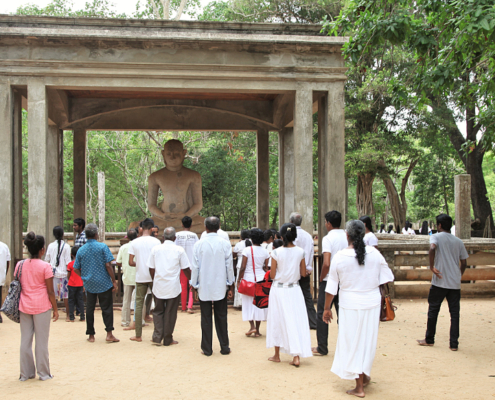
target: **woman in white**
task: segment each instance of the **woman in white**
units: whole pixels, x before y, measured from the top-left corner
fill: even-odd
[[[290,364],[299,367],[300,363],[300,357],[312,357],[309,323],[304,297],[298,282],[301,278],[306,276],[305,251],[292,243],[297,237],[296,225],[288,222],[282,226],[281,230],[284,246],[273,250],[271,255],[272,261],[270,276],[273,282],[269,297],[269,302],[267,324],[267,348],[275,347],[275,355],[269,358],[269,361],[280,362],[280,352],[289,354],[294,358]]]
[[[242,304],[242,299],[240,294],[237,289],[237,282],[239,282],[239,272],[241,267],[242,261],[242,253],[247,246],[251,246],[251,243],[249,239],[250,233],[249,229],[242,230],[240,235],[241,239],[235,246],[233,250],[234,257],[238,258],[237,259],[236,270],[237,268],[236,281],[234,301],[233,308],[241,308]]]
[[[394,228],[392,224],[391,223],[388,227],[388,232],[386,233],[391,234],[395,234]]]
[[[363,216],[358,219],[363,222],[365,226],[366,232],[364,236],[364,241],[365,245],[370,246],[374,246],[375,248],[378,244],[378,240],[376,236],[373,232],[372,223],[371,218],[368,216]]]
[[[55,298],[64,302],[66,315],[66,321],[70,322],[69,314],[68,295],[67,265],[71,262],[71,248],[64,240],[64,231],[62,227],[58,226],[53,228],[53,235],[56,239],[54,242],[50,243],[46,251],[45,261],[51,264],[54,274],[53,283],[55,295]]]
[[[253,245],[245,248],[242,253],[242,261],[237,286],[239,287],[241,280],[243,279],[249,282],[256,282],[262,280],[268,268],[267,266],[269,257],[267,250],[262,247],[264,235],[261,229],[255,228],[250,231],[251,241]],[[250,325],[250,330],[246,332],[246,336],[261,337],[259,329],[261,321],[266,321],[267,317],[267,309],[260,309],[253,304],[254,297],[242,294],[242,315],[243,321],[249,321]]]
[[[353,220],[347,223],[346,230],[349,246],[336,254],[333,258],[326,289],[325,307],[323,319],[328,324],[333,317],[330,306],[335,295],[339,292],[339,328],[336,349],[333,364],[331,370],[342,379],[356,380],[356,387],[346,393],[360,397],[365,397],[364,388],[370,381],[370,375],[376,349],[380,317],[381,297],[379,286],[394,280],[393,274],[381,253],[373,247],[364,245],[365,226],[362,221]]]
[[[415,231],[412,228],[412,226],[410,222],[408,221],[406,221],[404,228],[402,230],[402,234],[409,235],[415,235]]]

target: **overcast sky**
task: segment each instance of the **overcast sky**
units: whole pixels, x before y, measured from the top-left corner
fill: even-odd
[[[51,0],[0,0],[0,14],[14,13],[20,5],[33,4],[40,6],[45,6],[51,2]],[[109,1],[117,6],[115,8],[117,12],[122,12],[131,15],[135,12],[136,8],[137,0],[111,0]],[[88,2],[91,0],[72,0],[75,9],[83,9],[86,2]],[[203,6],[207,4],[213,0],[200,0],[200,2]],[[188,19],[188,15],[183,15],[182,19]],[[146,2],[142,0],[141,3]]]

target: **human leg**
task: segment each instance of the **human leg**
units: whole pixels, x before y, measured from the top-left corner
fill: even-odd
[[[166,347],[172,344],[177,344],[177,342],[173,340],[173,334],[177,318],[177,313],[180,300],[180,294],[176,298],[168,299],[166,303],[164,318],[164,338],[163,343]]]
[[[155,307],[153,313],[154,330],[152,337],[152,342],[157,344],[161,344],[163,340],[164,336],[164,317],[166,304],[164,299],[160,299],[155,296]]]
[[[145,301],[145,319],[144,317],[145,322],[152,322],[152,318],[150,315],[151,311],[151,307],[153,298],[153,294],[152,293],[148,293],[146,296]]]
[[[91,293],[87,291],[86,292],[87,301],[86,320],[87,329],[86,334],[90,336],[89,341],[94,341],[95,330],[94,327],[94,312],[96,304],[97,298],[97,294]]]
[[[447,290],[436,286],[432,285],[429,292],[428,301],[429,307],[428,311],[427,328],[426,332],[425,339],[426,344],[433,345],[435,337],[438,314],[440,310],[442,302],[446,296]]]
[[[325,292],[327,281],[321,281],[319,287],[317,306],[317,339],[318,347],[313,349],[313,353],[318,353],[322,355],[328,355],[328,325],[324,322],[322,318],[324,310],[326,292]]]
[[[192,308],[193,308],[194,300],[193,292],[189,286],[188,284],[189,290],[189,295],[188,293],[189,299],[187,307],[188,308],[188,312],[193,313]]]
[[[132,295],[132,291],[134,290],[134,285],[124,285],[124,290],[123,301],[121,319],[121,325],[124,326],[129,326],[130,322],[130,318],[131,312],[130,307]]]
[[[188,282],[187,278],[184,273],[182,269],[180,273],[181,294],[181,308],[182,312],[185,312],[187,307],[188,291]]]
[[[201,348],[203,352],[206,356],[211,356],[213,352],[212,347],[212,333],[213,329],[212,312],[212,301],[203,301],[199,300],[200,304],[201,316],[201,323],[202,335]]]
[[[225,355],[230,353],[228,331],[228,311],[227,296],[225,296],[224,299],[217,301],[213,302],[214,311],[215,327],[218,339],[220,343],[221,350],[221,354]]]
[[[280,347],[276,347],[275,345],[274,350],[275,348],[275,352],[274,356],[271,357],[267,360],[274,362],[280,362]]]
[[[35,342],[36,369],[40,380],[46,380],[52,378],[50,371],[48,346],[51,317],[51,309],[41,314],[33,315]]]
[[[346,391],[347,394],[362,398],[365,397],[364,388],[364,379],[365,375],[360,373],[359,378],[355,379],[356,381],[356,385],[355,389]]]
[[[143,308],[148,287],[148,283],[136,283],[136,295],[135,318],[135,338],[141,338],[142,334]]]
[[[77,287],[75,298],[76,309],[79,309],[80,320],[83,321],[85,320],[84,301],[83,299],[84,295],[83,287],[81,286],[82,287]]]
[[[69,286],[69,294],[68,298],[69,308],[69,315],[70,321],[74,321],[75,320],[74,311],[76,300],[76,295],[77,287]]]
[[[314,305],[313,297],[311,291],[311,275],[299,279],[299,282],[304,298],[306,306],[308,317],[310,329],[317,329],[317,314],[315,310]]]
[[[113,295],[112,288],[106,291],[98,294],[99,302],[101,308],[103,321],[104,321],[105,327],[106,332],[110,332],[114,330],[113,321],[114,321],[113,310]]]
[[[22,381],[35,378],[36,373],[34,359],[32,349],[32,345],[34,333],[34,324],[33,315],[27,314],[20,312],[21,345],[20,346],[20,375],[19,380]]]
[[[446,297],[448,304],[451,318],[450,335],[450,349],[457,349],[458,347],[460,315],[460,304],[461,292],[459,288],[459,290],[449,289]]]

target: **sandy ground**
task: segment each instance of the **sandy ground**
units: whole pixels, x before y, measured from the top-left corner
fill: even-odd
[[[96,316],[97,341],[92,345],[86,341],[84,322],[67,323],[62,319],[51,325],[50,346],[51,371],[55,378],[44,382],[37,380],[18,382],[20,326],[4,318],[4,323],[0,325],[0,393],[2,399],[127,399],[131,398],[164,399],[350,399],[345,390],[353,387],[353,382],[341,380],[330,371],[337,335],[337,325],[332,322],[329,335],[330,355],[303,359],[299,370],[289,365],[290,357],[282,354],[282,363],[277,364],[266,361],[273,351],[266,348],[265,338],[247,338],[244,334],[249,324],[243,322],[239,311],[229,309],[229,330],[232,354],[225,357],[219,353],[218,341],[214,337],[214,355],[208,358],[200,354],[200,312],[193,315],[179,313],[175,334],[180,345],[167,347],[155,347],[150,344],[152,326],[143,329],[143,343],[130,342],[131,332],[123,331],[120,325],[120,312],[115,312],[116,336],[122,340],[118,344],[105,344],[103,325],[100,312]],[[424,337],[426,322],[427,303],[423,300],[397,300],[397,320],[381,324],[377,351],[372,374],[372,383],[367,389],[366,397],[380,399],[482,399],[495,398],[495,328],[494,301],[467,299],[461,303],[461,335],[459,352],[451,352],[448,347],[449,313],[445,302],[440,314],[436,346],[425,348],[417,346],[415,339]],[[312,330],[312,340],[316,344],[316,333]],[[262,334],[266,327],[263,323]]]

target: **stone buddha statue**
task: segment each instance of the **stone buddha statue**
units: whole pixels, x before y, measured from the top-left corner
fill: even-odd
[[[183,142],[173,139],[166,142],[162,151],[165,167],[151,174],[148,178],[148,208],[155,223],[159,228],[160,233],[167,227],[171,226],[179,230],[181,229],[181,219],[185,216],[190,216],[193,220],[191,230],[200,234],[204,229],[204,218],[198,215],[203,206],[202,197],[202,181],[199,173],[183,166],[183,164],[187,151],[183,146]],[[159,190],[163,192],[164,199],[161,205],[157,204]]]

